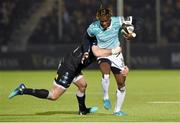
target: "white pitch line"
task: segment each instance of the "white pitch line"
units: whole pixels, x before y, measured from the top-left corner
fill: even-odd
[[[180,101],[152,101],[150,102],[147,103],[160,104],[180,104]]]

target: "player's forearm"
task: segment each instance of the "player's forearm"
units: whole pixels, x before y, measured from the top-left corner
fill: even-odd
[[[112,51],[111,53],[111,50],[106,49],[102,49],[97,46],[93,45],[95,46],[92,46],[92,50],[93,54],[97,57],[103,57],[111,55]]]
[[[121,50],[121,47],[117,47],[113,49],[104,49],[97,47],[99,46],[93,45],[92,47],[92,51],[95,56],[98,57],[105,57],[113,54],[117,54],[121,52],[122,48]]]

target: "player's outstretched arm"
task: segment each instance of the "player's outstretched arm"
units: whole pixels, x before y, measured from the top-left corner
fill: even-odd
[[[120,46],[117,47],[112,49],[104,49],[100,48],[96,45],[93,45],[92,47],[92,51],[95,56],[98,57],[104,57],[114,54],[119,54],[122,50]]]

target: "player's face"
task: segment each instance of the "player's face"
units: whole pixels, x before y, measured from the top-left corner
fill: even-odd
[[[103,28],[106,29],[110,26],[111,20],[109,17],[105,16],[104,16],[100,18],[100,23]]]

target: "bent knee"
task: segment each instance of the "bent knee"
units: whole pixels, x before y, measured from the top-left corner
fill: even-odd
[[[120,80],[117,84],[119,89],[120,88],[123,88],[125,85],[125,80],[121,81]]]
[[[56,101],[59,97],[59,95],[53,92],[50,92],[50,94],[48,98],[49,100]]]
[[[55,97],[51,97],[50,100],[55,101],[59,98],[57,97],[53,96]]]
[[[85,92],[85,91],[87,87],[87,83],[82,83],[84,84],[79,85],[79,87],[78,87],[81,92]]]

